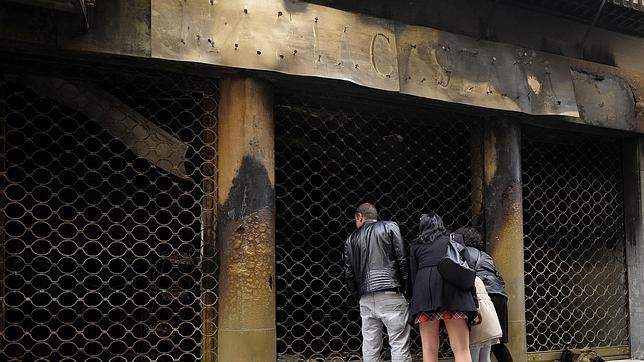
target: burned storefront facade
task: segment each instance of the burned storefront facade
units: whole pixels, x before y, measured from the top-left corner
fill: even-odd
[[[452,229],[469,224],[479,227],[508,287],[512,352],[517,360],[550,361],[566,346],[590,346],[607,358],[644,358],[644,236],[642,179],[644,175],[644,7],[636,2],[524,2],[519,6],[513,1],[452,2],[445,6],[411,2],[289,1],[23,1],[0,4],[0,112],[2,123],[2,306],[0,354],[2,360],[226,361],[245,360],[352,360],[360,357],[360,318],[357,306],[345,287],[340,263],[343,241],[353,228],[353,210],[362,200],[376,203],[383,218],[397,221],[406,240],[413,238],[420,211],[438,210]],[[411,349],[419,357],[421,343],[416,332]],[[444,342],[440,354],[449,360],[451,350]],[[514,31],[519,18],[525,28]]]

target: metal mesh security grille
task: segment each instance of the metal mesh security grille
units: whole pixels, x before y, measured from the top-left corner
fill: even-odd
[[[390,110],[375,111],[372,104],[361,103],[359,107],[313,104],[311,98],[282,98],[276,104],[277,282],[277,347],[280,360],[319,358],[353,359],[361,355],[361,322],[358,304],[345,287],[341,262],[344,239],[355,229],[353,214],[358,204],[365,201],[375,203],[379,210],[381,219],[398,221],[406,242],[415,237],[420,212],[432,209],[443,215],[446,223],[453,226],[469,224],[471,211],[469,131],[462,121],[465,117],[433,110],[418,110],[414,116],[408,117]],[[414,331],[413,353],[420,353],[420,340]],[[445,342],[441,350],[444,355],[450,352]]]
[[[158,73],[78,67],[65,74],[49,73],[45,76],[20,73],[13,75],[5,73],[0,80],[2,123],[4,284],[4,328],[1,341],[0,360],[32,360],[191,361],[201,357],[202,330],[216,334],[216,252],[210,239],[214,225],[207,223],[215,209],[210,198],[216,190],[215,185],[204,177],[215,175],[215,133],[205,131],[205,127],[214,124],[216,115],[215,81]]]
[[[581,138],[564,134],[550,142],[530,137],[523,139],[523,176],[527,339],[529,351],[561,350],[567,343],[575,347],[594,346],[619,346],[628,344],[628,322],[623,207],[621,143],[615,139],[589,137]]]
[[[641,5],[636,4],[642,0],[612,0],[605,3],[596,24],[597,26],[611,30],[641,36],[644,34],[644,14]],[[587,24],[592,24],[594,18],[602,5],[603,0],[503,0],[502,2],[530,9],[536,11],[548,13],[557,16],[564,17]]]

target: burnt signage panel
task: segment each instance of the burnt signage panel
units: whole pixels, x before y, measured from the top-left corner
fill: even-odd
[[[400,68],[400,85],[401,93],[458,103],[490,108],[521,112],[538,115],[548,115],[552,114],[579,117],[575,95],[570,73],[570,64],[565,58],[509,45],[480,40],[423,27],[399,25],[397,29],[398,61]]]
[[[423,27],[410,26],[312,4],[277,0],[251,1],[184,1],[172,2],[152,0],[152,57],[242,68],[276,71],[289,74],[348,80],[360,85],[422,97],[490,108],[543,115],[579,116],[568,63],[565,58],[508,45],[478,40]]]
[[[393,23],[383,20],[320,6],[297,2],[273,0],[253,1],[174,1],[152,0],[152,57],[212,64],[241,68],[277,71],[289,74],[348,80],[361,85],[391,91],[399,91],[397,56]]]

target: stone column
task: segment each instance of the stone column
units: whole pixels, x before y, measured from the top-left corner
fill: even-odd
[[[276,359],[275,259],[275,181],[273,99],[270,85],[260,80],[248,77],[221,80],[218,125],[218,189],[220,270],[219,279],[219,314],[218,357],[220,361],[268,361]]]
[[[521,168],[521,124],[515,120],[488,120],[485,125],[483,138],[484,150],[484,192],[485,232],[487,247],[505,281],[508,298],[509,339],[508,345],[515,361],[527,361],[526,323],[525,318],[524,261],[523,222]]]

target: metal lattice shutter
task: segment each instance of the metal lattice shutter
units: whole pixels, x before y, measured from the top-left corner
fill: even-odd
[[[4,285],[4,321],[0,359],[20,361],[36,360],[193,361],[201,357],[202,332],[216,334],[216,252],[212,244],[204,243],[206,235],[213,236],[214,225],[201,222],[217,209],[208,199],[216,190],[214,183],[204,178],[215,175],[215,133],[204,130],[216,120],[216,81],[152,72],[131,71],[127,69],[78,67],[66,73],[46,73],[45,66],[33,66],[47,75],[4,74],[0,80],[2,121]]]
[[[409,242],[417,233],[417,226],[421,212],[430,209],[438,211],[449,226],[469,225],[471,210],[470,162],[470,135],[463,116],[431,110],[419,110],[409,117],[396,110],[373,111],[373,105],[347,106],[314,104],[311,98],[281,97],[276,106],[277,283],[277,327],[279,360],[334,357],[338,360],[349,360],[361,355],[361,325],[358,304],[345,288],[341,260],[344,239],[355,229],[353,214],[358,204],[364,201],[373,202],[379,209],[381,219],[399,222],[404,239]],[[413,353],[420,354],[420,337],[413,331]],[[444,342],[441,354],[449,354],[449,346]]]
[[[524,206],[526,309],[528,352],[560,350],[567,344],[576,347],[590,346],[595,347],[620,346],[628,344],[628,303],[625,256],[621,143],[615,139],[563,134],[553,141],[542,140],[536,135],[525,137],[523,144],[523,184]]]

